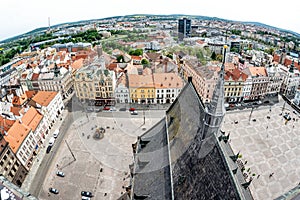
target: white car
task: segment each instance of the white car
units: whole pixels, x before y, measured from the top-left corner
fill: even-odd
[[[108,111],[116,111],[116,108],[114,107],[110,107],[110,110]]]
[[[54,142],[55,142],[55,138],[53,137],[51,137],[49,141],[49,146],[53,146]]]
[[[134,111],[129,112],[132,114],[130,115],[138,115],[138,112],[134,110]]]
[[[53,137],[56,138],[58,137],[59,133],[59,129],[56,129],[53,134]]]

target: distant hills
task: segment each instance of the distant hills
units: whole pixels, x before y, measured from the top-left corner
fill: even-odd
[[[248,24],[253,24],[257,26],[260,26],[270,28],[276,29],[281,31],[286,32],[293,34],[298,37],[300,37],[300,34],[296,32],[289,30],[276,27],[262,23],[258,22],[243,22],[241,23]]]
[[[69,22],[58,24],[51,26],[53,28],[68,24],[70,25],[73,24],[73,25],[92,22],[93,21],[98,20],[113,19],[122,17],[125,18],[131,18],[136,16],[159,17],[178,18],[187,17],[192,19],[205,20],[210,20],[214,21],[219,20],[217,21],[235,22],[239,22],[245,24],[252,24],[256,26],[259,26],[274,29],[285,32],[290,33],[300,38],[300,34],[296,32],[268,25],[263,23],[257,22],[248,22],[238,21],[226,19],[215,17],[204,16],[198,15],[193,15],[177,14],[163,15],[143,14],[133,14],[131,15],[119,16],[115,16],[98,19],[85,20],[72,22]],[[0,41],[0,43],[4,43],[8,42],[22,38],[31,36],[38,33],[46,31],[48,27],[42,27],[35,29],[26,33],[6,39],[2,41]]]

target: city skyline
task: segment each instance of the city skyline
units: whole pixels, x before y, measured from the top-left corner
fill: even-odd
[[[142,3],[137,0],[133,0],[129,2],[113,0],[105,3],[93,0],[86,4],[77,4],[73,1],[63,1],[53,0],[50,4],[42,5],[40,1],[35,0],[23,1],[12,0],[3,2],[0,11],[2,16],[0,23],[2,30],[0,33],[0,41],[28,32],[37,28],[48,26],[48,17],[52,26],[63,23],[94,19],[99,19],[109,17],[137,14],[155,14],[167,15],[172,14],[197,15],[220,18],[237,21],[243,21],[260,22],[272,26],[300,33],[300,25],[298,21],[293,19],[298,19],[300,15],[297,11],[297,7],[288,2],[286,4],[288,8],[286,10],[282,4],[270,4],[257,0],[251,1],[251,4],[241,5],[239,1],[233,0],[224,2],[220,1],[196,2],[191,0],[187,0],[182,3],[175,3],[169,0],[162,1],[154,0],[147,4]]]

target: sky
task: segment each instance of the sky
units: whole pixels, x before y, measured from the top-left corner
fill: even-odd
[[[37,28],[48,26],[48,19],[50,16],[50,24],[54,25],[67,22],[73,22],[82,20],[97,19],[108,17],[136,14],[175,14],[198,15],[213,17],[217,17],[230,20],[245,21],[254,21],[263,23],[277,27],[294,31],[300,34],[300,13],[297,9],[298,7],[294,5],[295,1],[287,0],[282,2],[257,0],[246,1],[234,0],[203,0],[185,0],[181,1],[173,0],[151,0],[147,1],[135,0],[109,0],[105,1],[99,0],[87,0],[83,1],[69,0],[53,0],[49,1],[33,0],[19,1],[21,0],[1,0],[0,13],[1,13],[0,22],[0,41],[18,35],[28,32]]]

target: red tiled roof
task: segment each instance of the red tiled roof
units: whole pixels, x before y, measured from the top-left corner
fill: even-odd
[[[9,145],[14,153],[16,153],[23,142],[25,138],[26,138],[29,133],[31,129],[29,127],[25,125],[20,123],[19,120],[17,120],[8,131],[7,133],[8,134],[4,136],[5,140],[9,143]]]
[[[0,129],[1,133],[4,133],[2,132],[3,130],[7,132],[15,122],[15,120],[12,120],[4,118],[1,116],[0,117],[0,123],[3,129]]]
[[[23,108],[19,107],[12,106],[10,109],[10,113],[11,112],[16,116],[20,116],[20,110]]]
[[[22,122],[29,127],[34,131],[36,130],[36,129],[43,117],[34,107],[30,107],[30,109],[26,112],[22,118]]]
[[[265,67],[251,67],[253,66],[249,67],[249,70],[251,74],[251,76],[267,76],[267,73]]]
[[[33,73],[31,81],[32,80],[33,81],[37,81],[39,76],[39,74]]]
[[[108,69],[111,70],[115,70],[117,68],[118,64],[119,63],[111,63],[108,65]]]
[[[235,81],[239,81],[240,79],[240,78],[244,81],[246,80],[248,76],[246,74],[239,70],[240,69],[234,68],[236,69],[226,71],[225,74],[224,79],[226,80],[230,80],[230,78]]]
[[[182,80],[177,74],[173,73],[154,73],[153,76],[155,87],[156,88],[182,88],[183,86],[183,82]]]
[[[76,60],[72,63],[71,67],[76,70],[76,69],[80,69],[83,65],[83,63],[84,59],[82,58]]]
[[[141,56],[137,56],[131,55],[131,58],[134,60],[141,60],[143,58]]]
[[[55,97],[58,93],[59,92],[51,91],[38,91],[38,92],[32,99],[32,100],[40,105],[44,106],[48,106],[49,104]]]
[[[140,75],[134,74],[130,74],[128,75],[129,83],[129,87],[135,88],[142,87],[154,87],[154,83],[153,80],[152,75]]]

